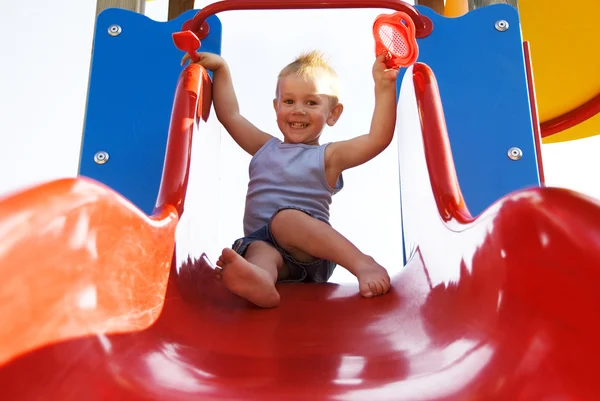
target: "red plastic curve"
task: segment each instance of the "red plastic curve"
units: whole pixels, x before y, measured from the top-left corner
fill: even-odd
[[[415,24],[416,30],[416,38],[422,38],[427,36],[433,31],[433,23],[429,18],[420,14],[412,5],[400,0],[290,0],[286,1],[276,0],[223,0],[208,5],[202,9],[191,19],[185,22],[182,27],[182,31],[190,30],[196,34],[199,39],[205,38],[208,33],[206,29],[207,24],[203,25],[208,17],[223,11],[242,10],[277,9],[330,9],[353,8],[386,8],[406,12]]]
[[[547,137],[556,134],[579,124],[591,118],[600,113],[600,94],[597,94],[596,96],[580,106],[562,115],[542,123],[541,126],[542,137]]]
[[[0,273],[4,278],[0,286],[0,298],[5,306],[0,309],[0,320],[6,323],[0,326],[0,366],[21,354],[46,345],[91,334],[129,332],[145,329],[157,319],[162,309],[174,244],[174,232],[178,219],[174,206],[166,205],[151,217],[146,216],[124,198],[105,186],[87,178],[82,177],[57,180],[25,190],[0,200]]]

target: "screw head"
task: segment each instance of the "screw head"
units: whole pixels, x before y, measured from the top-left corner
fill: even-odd
[[[109,156],[107,152],[103,151],[98,151],[94,156],[94,162],[100,165],[104,164],[109,160]]]
[[[507,153],[509,158],[512,160],[516,161],[521,159],[523,155],[523,153],[521,149],[517,147],[511,147],[508,151]]]
[[[112,25],[110,25],[108,29],[108,34],[111,36],[118,36],[122,32],[122,28],[118,25],[114,24]]]
[[[509,23],[505,20],[500,20],[495,23],[495,27],[498,31],[503,32],[509,29]]]

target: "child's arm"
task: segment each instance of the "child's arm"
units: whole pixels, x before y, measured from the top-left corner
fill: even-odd
[[[382,152],[392,142],[396,120],[396,87],[397,69],[387,69],[384,63],[384,54],[378,56],[373,67],[373,76],[375,84],[375,106],[369,133],[349,140],[332,143],[327,150],[326,169],[336,176],[345,170],[362,164],[370,160]]]
[[[229,68],[225,60],[221,57],[215,54],[209,53],[198,53],[200,59],[197,63],[201,65],[208,70],[213,71],[213,103],[217,117],[221,123],[237,144],[249,154],[254,155],[272,136],[260,130],[240,114],[238,101],[235,93]],[[186,54],[182,60],[182,66],[190,56]]]

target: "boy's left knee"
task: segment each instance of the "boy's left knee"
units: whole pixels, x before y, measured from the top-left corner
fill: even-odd
[[[294,221],[300,217],[306,216],[311,217],[302,211],[295,209],[282,209],[277,212],[272,218],[270,224],[270,229],[271,233],[279,244],[280,240],[284,241],[286,234],[292,225]],[[281,243],[280,246],[284,246]]]
[[[308,218],[312,220],[312,216],[300,210],[291,208],[281,210],[274,215],[270,224],[270,232],[273,239],[277,245],[297,261],[303,263],[310,263],[316,260],[312,256],[302,251],[299,241],[298,233],[294,229],[297,225],[300,219]]]

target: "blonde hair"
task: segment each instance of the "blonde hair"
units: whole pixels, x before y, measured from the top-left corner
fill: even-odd
[[[328,80],[329,87],[331,91],[330,95],[334,97],[337,104],[340,91],[339,79],[337,73],[328,62],[322,52],[313,49],[312,51],[304,52],[292,62],[284,67],[279,74],[276,89],[276,96],[278,95],[279,81],[283,77],[291,75],[307,78],[323,77]]]

